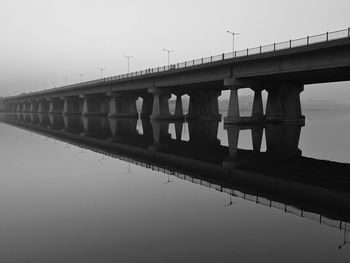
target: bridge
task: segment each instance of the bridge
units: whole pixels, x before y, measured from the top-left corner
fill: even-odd
[[[143,135],[136,131],[136,120],[128,119],[119,120],[123,123],[116,124],[114,119],[91,117],[52,115],[47,114],[39,118],[38,114],[25,114],[21,113],[4,116],[4,122],[13,126],[33,132],[95,152],[180,178],[227,194],[296,215],[301,217],[305,217],[330,226],[350,231],[350,199],[348,190],[350,183],[349,177],[350,165],[298,156],[276,162],[275,150],[271,151],[277,143],[267,139],[267,152],[262,152],[258,149],[249,150],[237,149],[235,144],[230,144],[233,140],[229,138],[229,147],[221,146],[216,138],[215,127],[219,125],[217,121],[204,122],[207,128],[203,127],[203,122],[193,122],[189,129],[190,137],[188,141],[182,141],[181,137],[171,138],[168,133],[168,128],[158,123],[143,122]],[[272,134],[276,134],[276,130],[283,130],[285,142],[295,141],[294,131],[296,127],[288,129],[296,125],[284,124],[275,124]],[[242,127],[238,125],[237,129],[257,129],[256,125]],[[272,127],[264,126],[265,133],[269,134]],[[202,140],[210,141],[210,144],[201,143]],[[228,129],[233,129],[233,125]]]
[[[99,116],[138,118],[138,113],[136,107],[136,99],[143,98],[141,118],[149,118],[154,120],[187,119],[217,120],[221,118],[218,105],[218,98],[223,90],[230,90],[230,99],[228,112],[224,121],[228,124],[283,122],[292,123],[304,123],[300,102],[300,94],[306,84],[342,81],[350,80],[350,29],[346,29],[274,44],[185,62],[91,81],[84,82],[43,91],[33,92],[5,98],[4,102],[8,112],[44,113],[70,115]],[[238,89],[251,88],[254,92],[254,99],[251,117],[240,117],[239,108]],[[190,97],[189,109],[185,117],[181,97],[186,94]],[[170,113],[168,100],[172,94],[176,96],[175,114]],[[267,91],[268,95],[266,110],[263,109],[262,94],[263,89]]]

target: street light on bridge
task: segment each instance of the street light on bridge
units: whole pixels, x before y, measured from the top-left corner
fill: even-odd
[[[100,76],[102,80],[102,78],[104,69],[105,70],[107,69],[105,68],[98,67],[97,69],[101,70],[100,71]]]
[[[127,60],[128,73],[130,73],[130,59],[134,57],[132,56],[128,56],[124,55],[123,58],[124,56]]]
[[[82,81],[82,76],[85,74],[79,73],[78,74],[80,78],[79,77],[80,81],[81,83]]]
[[[233,42],[232,43],[232,51],[234,55],[235,49],[234,45],[235,37],[236,35],[240,35],[241,34],[237,32],[225,31],[228,33],[232,35]]]
[[[174,52],[174,50],[170,50],[164,49],[162,50],[168,53],[168,68],[170,64],[170,53],[173,52]]]

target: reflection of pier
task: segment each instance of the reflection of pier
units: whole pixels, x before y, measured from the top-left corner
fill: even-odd
[[[159,121],[143,122],[143,134],[138,133],[135,119],[111,120],[107,118],[86,117],[72,120],[66,117],[61,120],[41,118],[42,123],[35,117],[30,119],[25,116],[12,115],[5,121],[15,126],[39,133],[84,148],[148,168],[168,174],[238,197],[300,216],[312,219],[325,224],[349,231],[349,225],[344,222],[350,222],[350,194],[348,190],[350,185],[350,164],[344,164],[302,157],[301,152],[298,148],[298,143],[301,127],[293,125],[255,126],[230,126],[227,130],[229,147],[221,146],[217,137],[218,122],[214,121],[188,123],[190,137],[188,141],[181,140],[181,133],[179,128],[174,139],[169,134],[169,122]],[[237,148],[239,129],[252,129],[253,150],[243,150]],[[261,152],[260,147],[264,129],[266,134],[267,152]],[[177,121],[177,127],[181,127],[183,123]]]

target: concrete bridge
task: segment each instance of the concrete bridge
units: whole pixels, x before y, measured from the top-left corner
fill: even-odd
[[[218,106],[218,98],[222,90],[231,90],[229,109],[225,119],[225,123],[250,123],[279,122],[304,123],[300,102],[300,94],[306,84],[341,81],[350,80],[350,29],[349,29],[283,42],[220,55],[136,72],[62,87],[5,98],[4,101],[8,112],[44,113],[70,115],[124,117],[138,118],[138,114],[135,101],[139,98],[143,99],[141,118],[148,118],[157,120],[184,119],[184,114],[181,97],[186,94],[190,97],[189,108],[186,119],[221,119]],[[254,101],[251,117],[241,117],[239,112],[238,89],[251,88],[254,92]],[[172,94],[176,96],[175,114],[170,113],[168,100]],[[266,109],[264,111],[261,94],[264,89],[268,94]]]
[[[67,118],[79,118],[74,121],[75,125],[68,127],[66,117],[49,115],[39,118],[39,114],[12,114],[5,117],[5,123],[86,149],[181,178],[234,196],[279,209],[302,217],[306,217],[328,225],[349,231],[350,213],[350,198],[348,190],[350,183],[350,164],[345,164],[303,157],[299,155],[292,158],[276,161],[276,142],[267,141],[267,152],[262,152],[257,148],[250,150],[236,149],[236,144],[230,145],[233,140],[229,138],[229,147],[221,146],[213,132],[217,126],[217,121],[206,122],[206,128],[199,122],[193,122],[189,128],[190,137],[188,141],[182,141],[179,137],[173,138],[168,134],[168,122],[143,122],[143,135],[136,131],[136,121],[124,119],[119,124],[104,120],[108,118],[69,116]],[[284,151],[291,148],[290,142],[295,141],[295,125],[287,124],[274,124],[275,128],[264,126],[265,134],[277,134],[276,130],[282,133],[286,143],[281,142],[277,150],[286,144]],[[247,126],[237,126],[237,129],[246,129],[257,130],[257,125]],[[200,143],[201,139],[210,140],[210,144]],[[227,134],[230,138],[233,124]],[[84,124],[84,118],[88,119],[88,125]]]

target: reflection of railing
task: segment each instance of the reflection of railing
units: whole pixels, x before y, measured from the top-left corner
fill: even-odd
[[[350,28],[347,29],[335,31],[317,35],[309,36],[302,38],[272,44],[263,46],[256,47],[228,53],[224,53],[219,55],[207,57],[175,64],[160,67],[147,69],[130,73],[84,82],[47,90],[45,91],[51,91],[61,89],[75,88],[79,87],[95,85],[102,84],[106,82],[110,82],[134,77],[141,76],[168,71],[185,68],[231,59],[248,56],[272,52],[304,46],[308,46],[314,44],[340,39],[350,38]],[[29,94],[35,94],[35,92]]]
[[[206,187],[214,189],[218,191],[227,193],[228,194],[242,199],[247,200],[266,206],[279,209],[285,212],[285,213],[289,213],[297,216],[304,217],[311,220],[319,222],[319,223],[350,232],[350,225],[349,223],[331,219],[322,215],[307,211],[302,210],[293,206],[289,205],[279,202],[270,200],[266,198],[257,196],[257,195],[246,194],[237,190],[223,187],[219,185],[211,183],[182,174],[176,172],[173,175],[181,179],[189,181],[196,184],[199,184]]]

